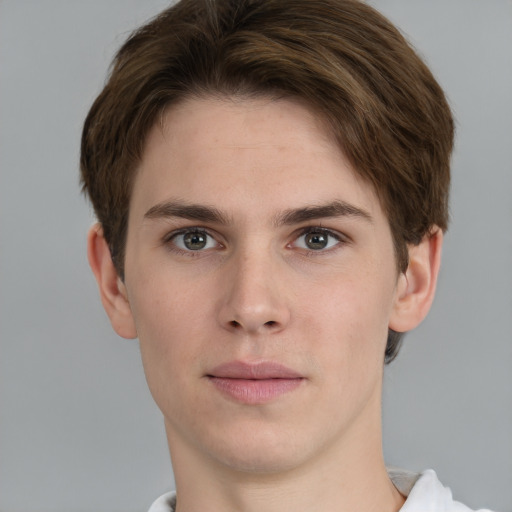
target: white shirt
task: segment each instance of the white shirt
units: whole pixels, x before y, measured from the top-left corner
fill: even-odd
[[[473,512],[466,506],[459,502],[453,500],[451,490],[440,483],[435,472],[429,469],[419,474],[393,468],[388,468],[389,475],[395,486],[401,494],[407,497],[405,503],[399,512]],[[174,512],[176,504],[176,496],[175,492],[170,492],[160,497],[153,503],[148,512]],[[492,512],[487,509],[481,509],[475,512]]]

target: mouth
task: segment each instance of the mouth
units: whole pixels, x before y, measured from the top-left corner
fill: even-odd
[[[230,399],[240,403],[255,405],[270,402],[298,388],[305,379],[297,372],[278,363],[272,362],[249,363],[238,361],[221,364],[214,369],[206,376],[215,388]]]

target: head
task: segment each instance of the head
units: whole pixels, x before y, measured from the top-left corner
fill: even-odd
[[[120,279],[124,278],[128,222],[133,186],[149,133],[169,107],[194,98],[220,98],[292,100],[306,106],[317,115],[358,176],[371,186],[388,220],[394,247],[397,273],[405,272],[409,263],[408,251],[436,229],[446,230],[448,218],[449,162],[453,141],[453,122],[444,94],[426,66],[398,31],[384,17],[362,2],[354,0],[182,0],[136,31],[117,53],[108,81],[93,105],[86,120],[82,138],[81,166],[83,189],[90,197]],[[390,329],[385,354],[387,362],[396,357],[401,335]]]
[[[425,66],[390,24],[362,2],[334,0],[184,1],[171,8],[134,34],[118,53],[108,82],[92,108],[84,128],[82,155],[83,184],[93,203],[100,223],[89,234],[89,259],[100,286],[102,301],[116,331],[125,338],[139,337],[143,363],[150,390],[164,415],[177,481],[203,470],[211,476],[223,471],[258,475],[317,467],[320,461],[345,465],[352,475],[380,465],[380,409],[383,361],[396,355],[398,334],[414,328],[425,316],[434,294],[442,236],[447,219],[448,160],[452,142],[452,121],[443,94]]]

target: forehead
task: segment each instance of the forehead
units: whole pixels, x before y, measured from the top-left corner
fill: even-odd
[[[293,100],[225,98],[193,98],[169,107],[148,135],[142,159],[135,178],[131,206],[135,211],[129,215],[139,216],[145,213],[139,208],[148,208],[169,198],[192,199],[195,203],[220,205],[234,213],[256,215],[263,214],[270,208],[277,210],[313,203],[323,203],[335,200],[343,200],[363,206],[368,210],[381,210],[372,187],[356,174],[322,118],[309,108]]]

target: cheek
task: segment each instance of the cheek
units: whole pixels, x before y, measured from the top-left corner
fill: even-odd
[[[343,381],[344,387],[349,379],[358,382],[366,376],[370,368],[382,366],[383,362],[393,295],[393,284],[391,280],[379,278],[374,272],[363,276],[353,273],[350,277],[346,274],[332,277],[324,287],[311,287],[309,293],[303,299],[299,315],[299,320],[305,332],[305,337],[314,343],[313,353],[322,358],[322,365],[327,365],[329,369],[326,374]]]
[[[186,280],[181,278],[172,272],[164,272],[160,270],[156,272],[149,272],[135,276],[128,289],[130,302],[139,336],[144,341],[148,340],[152,344],[167,344],[182,332],[187,333],[194,329],[204,316],[204,297],[208,296],[203,287],[195,283],[191,284]],[[164,265],[154,265],[162,269]]]
[[[316,397],[308,413],[317,418],[323,418],[324,435],[328,437],[330,433],[337,433],[340,426],[346,426],[365,409],[367,404],[380,396],[385,347],[387,336],[387,314],[381,303],[389,294],[384,287],[365,286],[365,280],[355,276],[342,278],[338,275],[338,284],[333,278],[321,293],[316,289],[303,304],[302,310],[307,313],[300,320],[308,350],[316,369],[311,382]]]
[[[359,338],[362,343],[371,332],[387,332],[387,327],[392,305],[394,286],[392,281],[376,272],[359,275],[355,272],[348,272],[332,275],[315,285],[311,283],[301,295],[301,303],[296,314],[305,313],[308,317],[308,322],[312,322],[320,329],[332,329],[345,338],[348,334],[355,342]],[[362,336],[356,336],[359,331]]]
[[[187,289],[175,280],[166,280],[169,284],[165,286],[166,279],[161,276],[154,279],[147,276],[132,283],[130,302],[138,333],[143,364],[150,389],[154,395],[165,386],[166,388],[179,386],[182,381],[182,369],[187,368],[192,371],[197,361],[197,347],[205,331],[204,320],[206,315],[194,289]],[[155,401],[159,401],[155,395]]]

